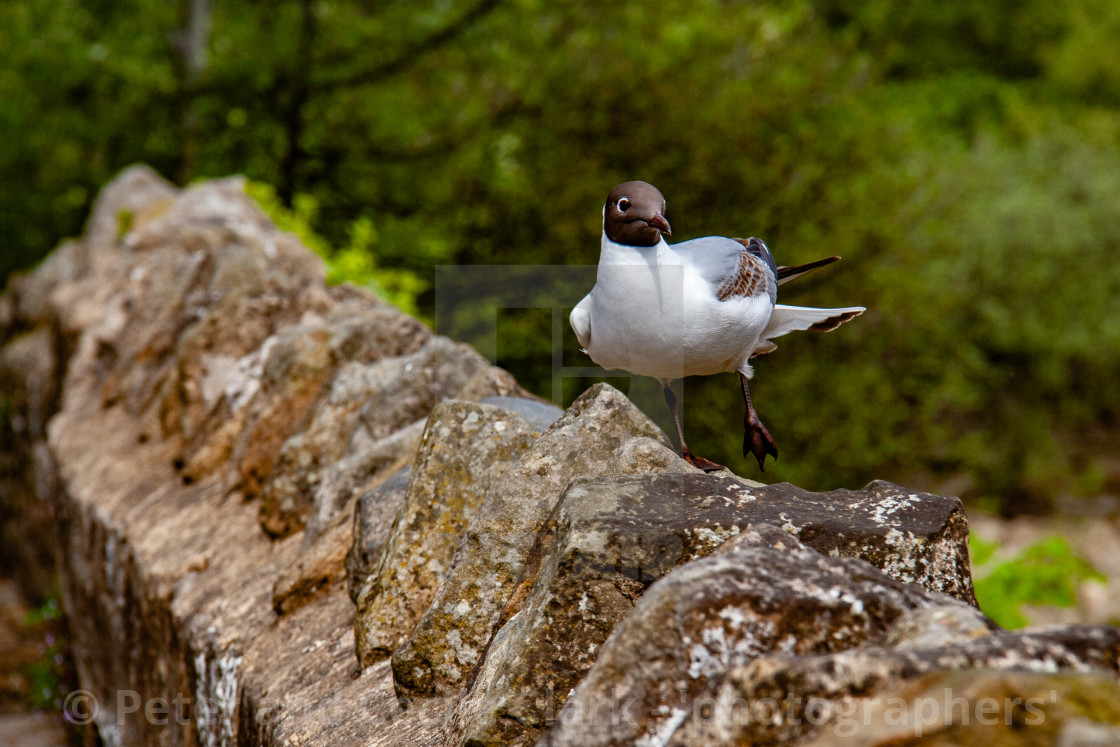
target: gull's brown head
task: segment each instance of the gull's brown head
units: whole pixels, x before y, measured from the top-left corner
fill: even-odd
[[[618,244],[641,247],[656,246],[661,240],[662,235],[671,235],[670,226],[664,216],[666,202],[659,190],[652,185],[641,181],[631,181],[615,186],[607,200],[604,211],[604,230],[608,239]]]

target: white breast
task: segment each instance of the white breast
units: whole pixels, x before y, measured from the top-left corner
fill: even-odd
[[[772,311],[769,298],[719,301],[710,285],[664,242],[648,249],[620,246],[605,239],[595,287],[573,313],[572,322],[574,329],[578,320],[590,333],[585,349],[595,362],[607,369],[621,369],[637,374],[671,380],[687,375],[704,375],[743,369]]]

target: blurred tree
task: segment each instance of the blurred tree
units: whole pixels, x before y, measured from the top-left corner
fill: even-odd
[[[208,66],[208,46],[211,21],[210,0],[186,0],[182,3],[184,19],[183,28],[174,32],[171,37],[173,45],[178,53],[177,74],[179,93],[176,99],[179,110],[181,152],[179,175],[180,180],[189,179],[194,170],[198,145],[198,121],[192,106],[197,87]]]
[[[0,272],[5,277],[13,270],[36,262],[63,236],[77,233],[95,192],[115,171],[133,161],[146,160],[164,173],[174,173],[176,149],[174,131],[166,127],[176,81],[170,60],[166,34],[174,27],[174,8],[162,3],[148,3],[143,13],[131,2],[74,2],[43,3],[21,0],[0,4],[0,49],[5,50],[0,70],[0,223]]]

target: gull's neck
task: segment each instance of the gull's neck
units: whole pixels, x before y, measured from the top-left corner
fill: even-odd
[[[643,265],[647,265],[652,263],[663,264],[675,255],[663,238],[654,246],[634,246],[619,244],[608,238],[604,229],[601,238],[601,249],[600,264]]]

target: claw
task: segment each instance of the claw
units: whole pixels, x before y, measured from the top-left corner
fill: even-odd
[[[757,460],[761,471],[764,471],[764,464],[765,456],[769,454],[776,460],[778,456],[778,450],[775,442],[752,409],[744,418],[744,428],[743,455],[753,454]]]
[[[746,410],[744,418],[744,426],[745,430],[743,448],[744,458],[749,453],[753,454],[758,462],[760,470],[764,472],[764,462],[767,453],[777,460],[778,452],[776,444],[757,415],[752,404],[747,376],[743,372],[739,373]]]

